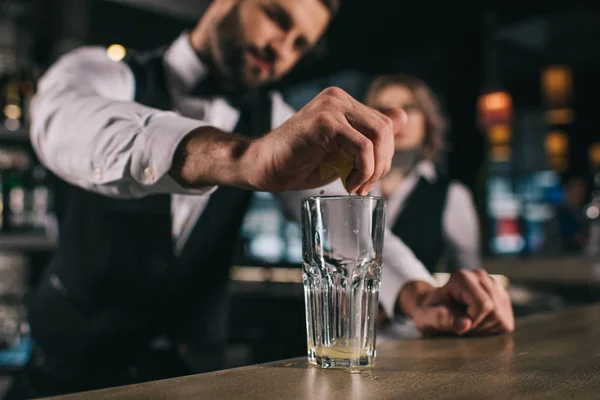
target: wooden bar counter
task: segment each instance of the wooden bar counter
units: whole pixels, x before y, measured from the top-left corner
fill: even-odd
[[[324,370],[308,365],[305,358],[300,358],[266,364],[78,394],[53,398],[63,400],[140,399],[363,399],[600,399],[600,306],[590,306],[551,314],[529,317],[517,321],[516,332],[510,336],[421,339],[381,343],[378,350],[376,367],[355,373],[343,370]]]

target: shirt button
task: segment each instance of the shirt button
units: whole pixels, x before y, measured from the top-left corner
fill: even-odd
[[[153,168],[151,167],[146,167],[144,170],[144,175],[147,181],[153,181],[155,177]]]
[[[94,179],[99,180],[101,180],[103,177],[103,170],[100,168],[96,168],[94,171]]]

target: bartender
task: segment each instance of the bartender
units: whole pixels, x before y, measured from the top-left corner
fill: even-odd
[[[186,343],[199,336],[207,349],[220,332],[222,312],[217,309],[225,293],[230,261],[242,219],[253,190],[279,193],[290,212],[299,214],[301,197],[320,193],[339,194],[349,191],[365,196],[391,167],[394,137],[406,122],[406,113],[396,110],[381,113],[361,104],[338,88],[326,89],[295,114],[278,93],[262,89],[285,75],[318,41],[338,7],[338,0],[214,0],[193,31],[180,35],[168,48],[129,57],[121,62],[110,61],[103,48],[85,47],[66,54],[42,77],[33,107],[32,144],[41,161],[61,180],[57,203],[60,226],[59,247],[31,301],[28,315],[35,344],[29,364],[15,377],[8,398],[31,398],[86,390],[168,377],[185,373],[172,362],[178,356],[157,360],[148,349],[151,339],[166,334],[173,343]],[[439,307],[423,304],[424,293],[447,302],[458,296],[469,309],[468,317],[474,327],[495,314],[495,303],[475,277],[454,276],[444,288],[436,288],[432,277],[399,240],[386,240],[381,300],[389,313],[397,309],[416,318],[428,318],[432,329],[454,330],[450,313],[445,319],[434,318]],[[334,176],[323,182],[319,168],[323,161],[342,150],[353,157],[354,167],[343,183]]]
[[[465,186],[449,179],[441,172],[436,164],[443,150],[447,124],[438,100],[426,83],[417,77],[403,74],[391,74],[376,77],[367,92],[365,104],[379,110],[402,108],[408,115],[408,122],[400,134],[395,137],[395,151],[390,172],[381,179],[373,194],[387,198],[386,223],[393,234],[403,242],[430,273],[434,273],[442,260],[446,261],[450,271],[475,271],[490,285],[496,285],[484,271],[478,271],[482,264],[479,249],[479,222],[471,194]],[[504,332],[512,330],[514,326],[512,309],[509,297],[503,288],[498,287],[495,296],[502,305],[499,309],[503,310],[504,317],[490,324],[483,324],[474,330],[481,332]],[[424,332],[430,327],[417,325]]]

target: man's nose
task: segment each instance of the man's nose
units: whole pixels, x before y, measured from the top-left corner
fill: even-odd
[[[271,63],[275,63],[278,57],[278,52],[279,52],[276,47],[269,43],[265,47],[263,52],[263,56],[265,60]]]
[[[285,59],[288,57],[293,56],[294,49],[294,45],[295,37],[292,32],[283,35],[271,41],[268,47],[270,47],[273,54],[273,62],[279,59]]]

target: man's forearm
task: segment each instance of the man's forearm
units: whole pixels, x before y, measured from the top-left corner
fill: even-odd
[[[218,185],[231,186],[246,189],[254,189],[247,179],[252,157],[249,151],[252,140],[211,127],[202,127],[193,131],[180,143],[174,156],[170,174],[181,186],[189,188]]]

